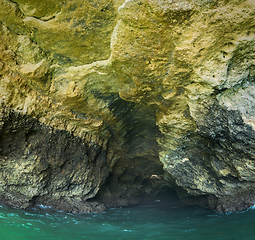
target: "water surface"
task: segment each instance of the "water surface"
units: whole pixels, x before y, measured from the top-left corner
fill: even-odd
[[[162,206],[158,201],[152,204],[136,206],[137,207],[110,209],[101,214],[91,214],[75,215],[58,212],[48,209],[33,209],[28,211],[20,210],[14,210],[4,206],[0,206],[0,239],[13,240],[27,240],[31,239],[35,240],[50,239],[62,240],[99,239],[158,239],[169,239],[178,240],[182,239],[195,240],[215,239],[219,240],[224,239],[243,239],[241,240],[255,239],[255,209],[251,208],[245,211],[239,213],[219,214],[211,210],[198,207],[178,206]]]

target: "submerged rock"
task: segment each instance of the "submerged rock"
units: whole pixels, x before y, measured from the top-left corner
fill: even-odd
[[[255,3],[249,0],[235,1],[175,1],[133,0],[91,1],[69,0],[62,3],[52,0],[40,2],[18,0],[14,2],[7,0],[1,0],[0,5],[0,132],[0,200],[14,207],[25,208],[40,204],[75,213],[101,211],[108,207],[136,204],[142,199],[160,196],[170,188],[174,189],[183,201],[189,204],[198,204],[225,212],[245,209],[254,204],[255,198],[254,182],[255,178],[255,93],[254,89],[255,15]]]

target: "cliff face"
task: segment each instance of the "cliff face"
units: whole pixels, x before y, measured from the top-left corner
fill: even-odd
[[[41,2],[18,0],[14,1],[0,0],[0,165],[0,199],[14,207],[25,208],[39,203],[70,212],[88,212],[101,211],[106,207],[135,204],[142,198],[159,196],[173,187],[184,202],[206,206],[219,211],[231,211],[244,209],[254,204],[255,198],[255,106],[255,54],[255,1],[222,1],[118,0],[112,1],[68,0],[64,2],[49,0]]]

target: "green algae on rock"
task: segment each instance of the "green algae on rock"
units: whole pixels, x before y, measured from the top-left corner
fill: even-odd
[[[26,208],[35,204],[47,204],[66,211],[75,212],[103,211],[104,207],[121,206],[138,203],[141,198],[156,197],[170,187],[175,189],[183,201],[189,204],[198,204],[222,211],[243,210],[255,202],[254,186],[255,136],[254,128],[255,124],[254,113],[255,94],[254,90],[255,6],[254,1],[208,1],[132,0],[92,1],[68,0],[63,2],[48,0],[43,2],[18,0],[14,2],[7,0],[0,0],[0,91],[1,113],[0,118],[1,200],[14,207]]]

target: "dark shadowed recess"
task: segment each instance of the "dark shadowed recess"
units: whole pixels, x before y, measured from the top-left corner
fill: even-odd
[[[158,145],[156,139],[160,133],[155,122],[155,114],[154,110],[142,105],[129,103],[119,98],[111,98],[109,106],[117,119],[123,125],[119,133],[111,123],[105,122],[105,127],[111,130],[112,136],[103,140],[108,142],[103,147],[100,143],[90,142],[89,134],[87,139],[81,139],[64,130],[58,130],[40,123],[37,119],[16,112],[4,107],[1,108],[0,143],[0,176],[1,183],[0,201],[15,208],[27,208],[38,204],[49,205],[57,209],[72,213],[87,212],[99,212],[105,210],[104,206],[109,207],[129,206],[134,204],[161,201],[176,202],[178,198],[174,191],[169,187],[167,182],[164,178],[163,166],[158,157]],[[109,153],[113,153],[114,157],[108,157]]]
[[[121,133],[115,132],[111,141],[111,145],[115,152],[115,163],[110,174],[94,199],[92,199],[103,203],[108,207],[114,207],[134,205],[140,202],[155,201],[161,199],[166,199],[176,201],[177,196],[175,192],[169,187],[169,183],[164,178],[165,173],[163,169],[163,164],[160,162],[158,154],[159,148],[157,141],[161,134],[156,124],[156,116],[154,107],[125,101],[116,96],[112,95],[108,100],[110,109],[114,115],[122,124]]]

